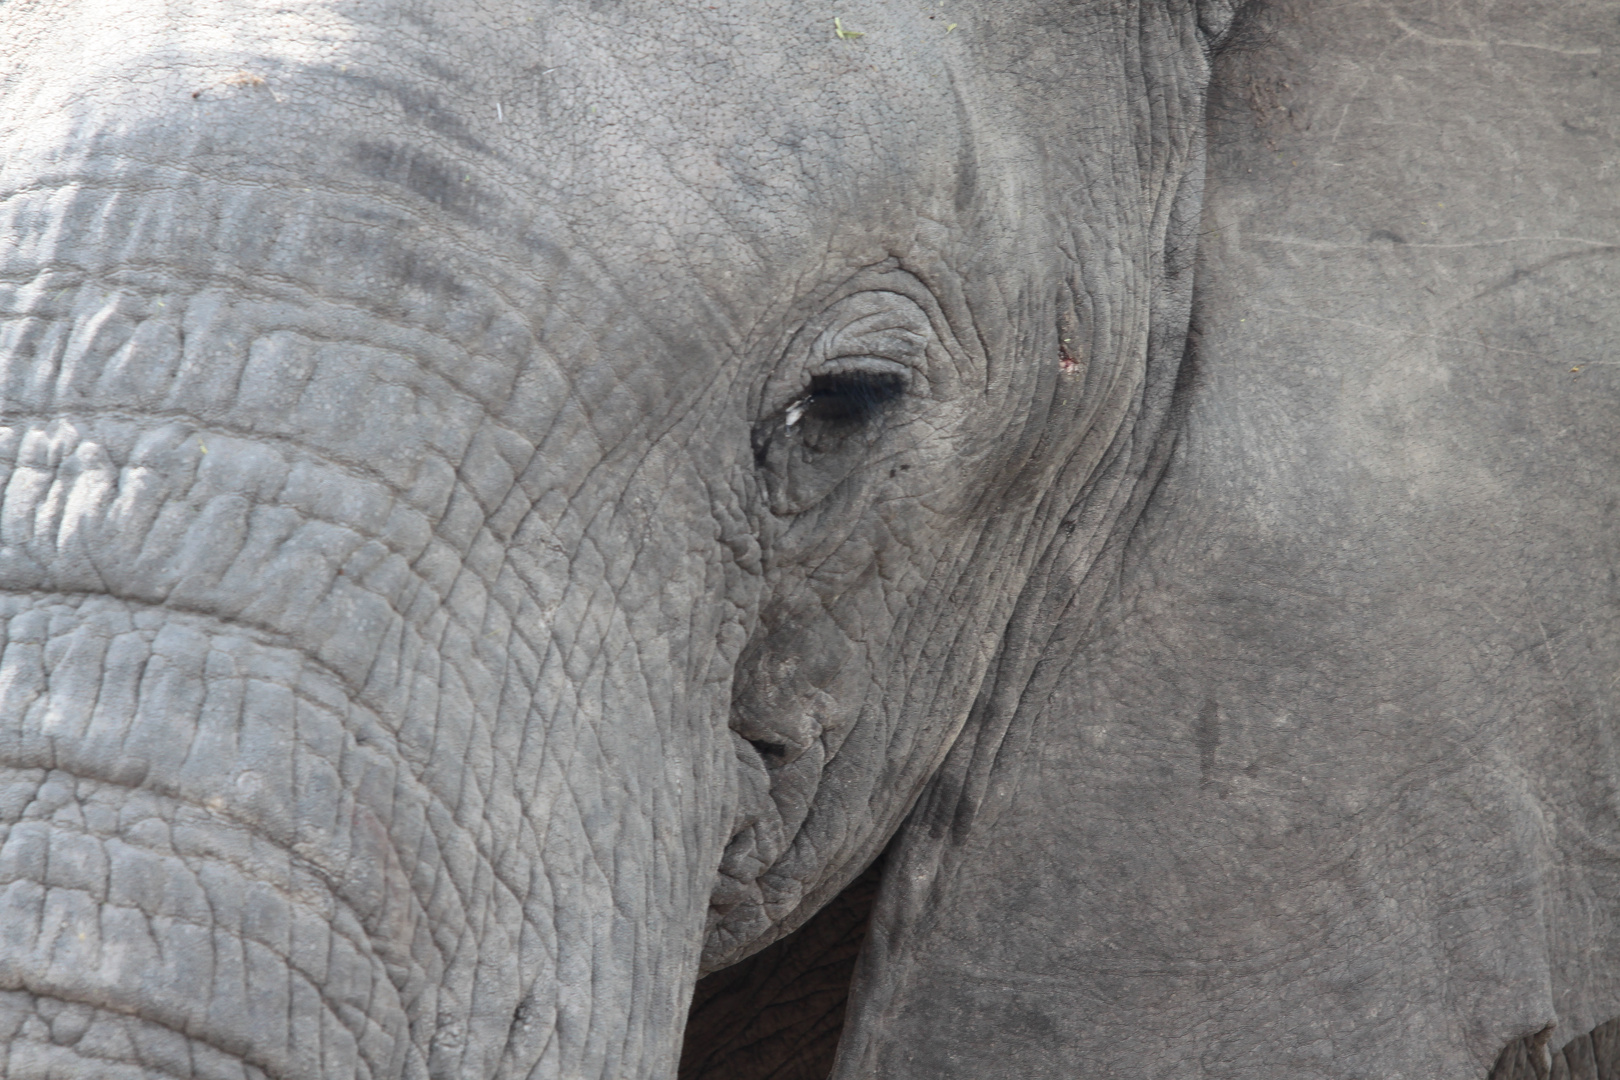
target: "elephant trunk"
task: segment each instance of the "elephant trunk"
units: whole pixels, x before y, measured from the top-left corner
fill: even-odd
[[[145,43],[108,45],[87,95],[73,23],[43,24],[0,108],[0,925],[0,1074],[310,1077],[648,1077],[673,1072],[714,881],[738,800],[729,681],[754,603],[759,554],[742,514],[707,514],[715,489],[657,409],[702,389],[622,377],[608,359],[675,349],[624,312],[611,279],[572,243],[566,221],[543,216],[496,159],[440,146],[441,116],[408,95],[365,97],[358,124],[330,120],[367,70],[396,70],[400,37],[359,27],[339,61],[310,63],[303,44],[336,34],[321,7],[303,34],[283,4],[245,11],[232,39],[280,82],[254,83],[233,51],[216,79],[217,27],[146,3]],[[684,365],[648,363],[647,371],[700,382]]]
[[[0,1051],[5,1075],[112,1075],[113,1062],[186,1076],[241,1075],[290,1078],[657,1075],[673,1067],[720,841],[715,803],[726,794],[687,744],[658,729],[660,703],[624,689],[631,677],[591,659],[576,672],[560,650],[537,662],[533,638],[592,631],[561,620],[468,632],[467,592],[410,604],[423,581],[380,543],[271,501],[229,514],[241,491],[196,495],[226,476],[242,479],[286,448],[158,423],[124,429],[91,417],[20,421],[0,434]],[[612,636],[622,668],[637,656]]]
[[[410,828],[424,841],[432,802],[401,768],[375,716],[353,706],[333,673],[245,628],[101,596],[12,596],[0,600],[5,639],[0,659],[0,1020],[0,1070],[11,1076],[133,1075],[310,1077],[421,1076],[429,1071],[409,1028],[443,972],[414,874],[431,873],[420,849],[399,842]]]
[[[0,478],[0,1049],[0,1074],[35,1075],[243,1075],[295,1078],[657,1075],[672,1070],[732,798],[726,656],[715,652],[736,607],[704,606],[716,543],[665,526],[620,560],[611,539],[629,527],[614,514],[655,506],[689,478],[628,476],[607,509],[585,505],[576,471],[628,468],[570,452],[568,422],[539,423],[558,444],[527,443],[499,409],[565,413],[575,402],[545,371],[515,388],[488,371],[545,355],[490,290],[464,289],[455,318],[487,302],[470,344],[431,318],[359,311],[351,301],[271,296],[285,279],[232,254],[233,284],[171,288],[186,250],[223,251],[229,237],[182,235],[215,192],[190,190],[167,205],[102,195],[30,212],[30,194],[13,197],[0,224],[25,240],[0,255]],[[264,260],[336,276],[322,238],[290,231]],[[134,223],[112,251],[74,238],[110,219]]]

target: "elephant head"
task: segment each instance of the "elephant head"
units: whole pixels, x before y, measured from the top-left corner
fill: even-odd
[[[323,2],[38,0],[0,10],[0,272],[5,320],[0,326],[0,606],[0,1037],[13,1075],[352,1077],[656,1077],[672,1070],[694,978],[789,932],[873,859],[946,753],[993,669],[1021,663],[1044,624],[1097,598],[1170,447],[1163,433],[1186,337],[1210,50],[1231,16],[1220,3],[1013,0],[972,9],[859,1],[837,13],[761,4]]]

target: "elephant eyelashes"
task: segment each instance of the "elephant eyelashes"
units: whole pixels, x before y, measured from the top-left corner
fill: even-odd
[[[916,420],[937,389],[928,380],[928,351],[935,334],[928,314],[912,297],[887,289],[874,289],[846,295],[805,324],[777,360],[776,374],[764,387],[769,410],[751,430],[751,444],[771,510],[780,516],[800,513],[841,490],[852,499],[861,489],[860,476],[890,476],[889,468],[866,470],[879,456],[886,461],[914,441],[921,428],[903,421]]]
[[[905,390],[904,379],[892,373],[855,371],[813,377],[808,394],[797,407],[802,417],[836,426],[853,426],[863,424],[879,415],[887,405],[901,396]]]

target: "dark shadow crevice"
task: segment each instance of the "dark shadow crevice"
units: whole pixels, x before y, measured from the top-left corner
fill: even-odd
[[[1544,1035],[1532,1035],[1508,1044],[1488,1075],[1488,1080],[1620,1080],[1620,1017],[1571,1040],[1561,1048],[1548,1053]]]
[[[826,1080],[832,1070],[856,962],[879,886],[881,858],[797,931],[742,962],[705,977],[697,985],[688,1018],[678,1080]]]

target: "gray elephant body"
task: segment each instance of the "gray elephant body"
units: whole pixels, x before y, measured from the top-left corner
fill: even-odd
[[[1451,203],[1473,218],[1366,219],[1367,188],[1335,170],[1375,160],[1353,93],[1265,81],[1274,57],[1329,52],[1321,14],[1290,13],[1282,45],[1238,56],[1229,78],[1292,103],[1311,125],[1220,141],[1196,365],[1184,362],[1203,181],[1206,85],[1230,5],[1012,0],[972,10],[866,3],[838,12],[573,1],[544,7],[122,3],[14,2],[0,9],[0,464],[0,1071],[9,1076],[657,1077],[673,1072],[693,980],[791,932],[868,864],[896,831],[841,1059],[841,1076],[1431,1076],[1482,1068],[1505,1041],[1548,1026],[1578,1031],[1614,1014],[1612,757],[1615,410],[1599,349],[1613,322],[1594,302],[1613,242],[1555,197],[1505,231],[1478,219],[1488,182]],[[1584,66],[1578,9],[1538,38],[1513,6],[1456,32],[1360,12],[1345,65],[1472,47],[1547,96],[1562,72],[1512,66],[1515,46]],[[1431,130],[1412,120],[1385,182],[1425,176]],[[1508,109],[1483,146],[1533,138]]]

